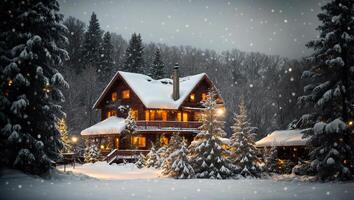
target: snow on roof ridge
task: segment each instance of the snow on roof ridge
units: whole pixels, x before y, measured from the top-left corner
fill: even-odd
[[[174,101],[172,97],[172,79],[168,78],[164,78],[156,80],[147,75],[137,73],[118,71],[108,84],[94,104],[93,108],[95,108],[101,99],[105,94],[111,86],[119,74],[126,82],[147,108],[157,108],[174,109],[178,109],[197,84],[202,80],[204,76],[207,76],[206,73],[202,73],[188,76],[180,78],[180,97],[178,100]]]

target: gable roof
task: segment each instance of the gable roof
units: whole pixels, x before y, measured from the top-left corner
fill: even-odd
[[[115,81],[120,77],[124,80],[133,91],[139,98],[145,106],[146,108],[159,109],[178,109],[193,90],[197,86],[199,82],[205,78],[210,82],[210,81],[205,73],[198,74],[190,76],[182,77],[180,79],[180,98],[175,101],[172,97],[172,89],[173,91],[172,79],[167,78],[155,80],[148,76],[143,74],[133,73],[128,72],[118,71],[101,94],[95,103],[93,107],[95,109],[98,105],[104,98],[106,94],[113,85]]]

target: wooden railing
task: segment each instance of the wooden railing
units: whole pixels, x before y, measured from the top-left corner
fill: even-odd
[[[186,129],[195,129],[199,128],[202,124],[201,122],[197,121],[190,121],[186,122],[178,121],[149,121],[140,120],[136,121],[138,128],[139,129],[146,129],[144,130],[153,129],[181,129],[179,130]]]

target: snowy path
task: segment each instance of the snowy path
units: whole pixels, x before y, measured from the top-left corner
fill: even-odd
[[[31,177],[18,173],[7,173],[0,177],[0,189],[1,199],[32,199],[44,199],[48,200],[55,199],[83,199],[87,200],[100,199],[112,199],[116,200],[135,199],[201,199],[265,199],[274,200],[297,199],[301,200],[314,199],[319,199],[324,200],[329,199],[348,200],[353,199],[354,193],[354,183],[312,183],[279,181],[267,180],[208,180],[204,179],[178,180],[167,178],[157,178],[158,170],[143,170],[135,169],[131,166],[114,166],[113,169],[101,166],[83,166],[77,168],[77,171],[86,172],[90,173],[96,171],[96,177],[105,177],[101,174],[107,174],[114,171],[120,175],[113,175],[111,180],[104,179],[104,180],[95,179],[79,176],[67,176],[59,178],[55,180],[46,180]],[[97,169],[101,170],[100,174]]]

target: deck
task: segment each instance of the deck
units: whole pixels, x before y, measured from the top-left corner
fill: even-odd
[[[188,131],[197,132],[199,127],[202,125],[202,122],[196,121],[189,121],[185,122],[179,121],[150,121],[138,120],[137,122],[136,120],[137,127],[138,127],[136,131],[184,131]]]

